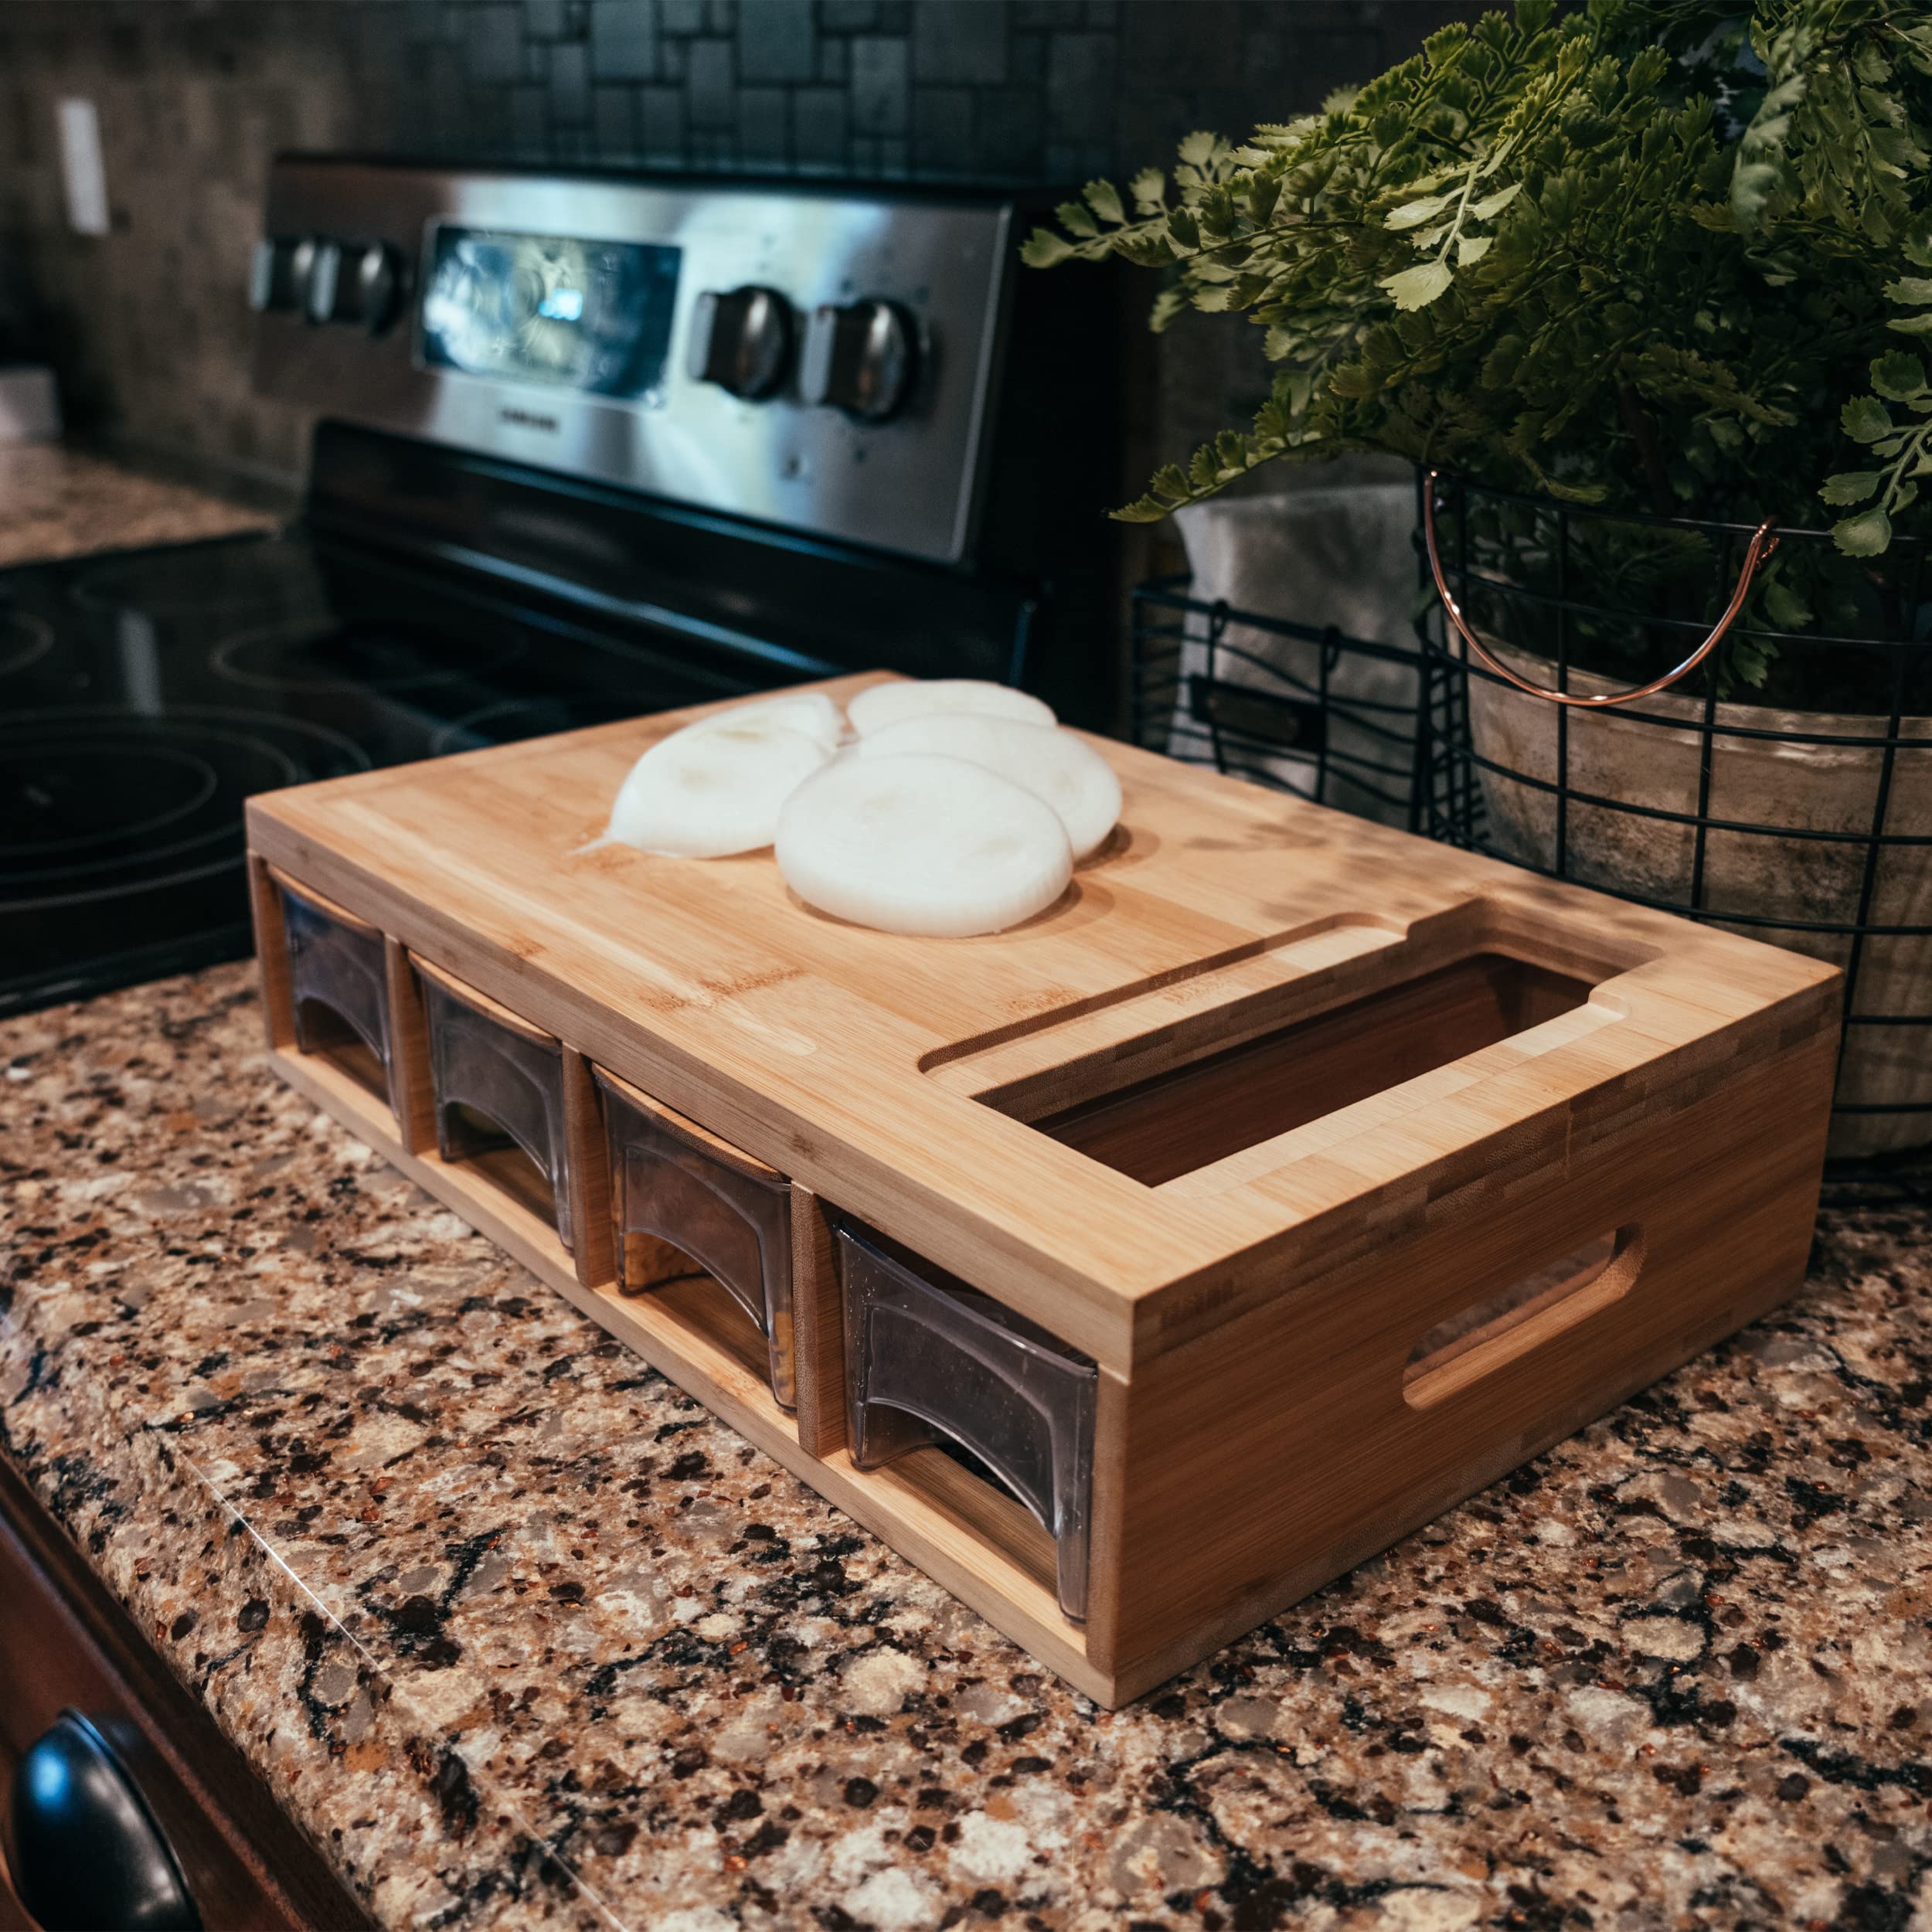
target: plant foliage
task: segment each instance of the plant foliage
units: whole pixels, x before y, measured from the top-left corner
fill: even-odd
[[[1809,523],[1817,495],[1842,512],[1833,535],[1849,556],[1876,556],[1903,526],[1923,532],[1919,485],[1932,471],[1932,392],[1923,354],[1932,348],[1932,12],[1922,0],[1597,0],[1560,17],[1550,0],[1518,0],[1514,11],[1434,32],[1417,55],[1303,120],[1259,128],[1240,145],[1206,133],[1187,137],[1172,176],[1150,168],[1121,190],[1096,181],[1025,247],[1032,266],[1113,256],[1168,273],[1151,318],[1162,329],[1185,308],[1243,314],[1260,328],[1277,374],[1251,428],[1224,431],[1115,515],[1151,522],[1266,463],[1372,449],[1446,468],[1478,483],[1621,511]],[[1787,587],[1787,617],[1803,617],[1801,594]]]

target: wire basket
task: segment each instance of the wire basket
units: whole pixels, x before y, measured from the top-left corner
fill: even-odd
[[[1767,570],[1770,539],[1747,524],[1622,515],[1425,477],[1418,485],[1418,522],[1430,531],[1444,597],[1419,626],[1427,648],[1417,827],[1428,836],[1828,960],[1845,970],[1845,1031],[1830,1146],[1835,1159],[1869,1161],[1932,1141],[1932,659],[1923,543],[1899,540],[1883,559],[1854,564],[1819,530],[1777,531],[1777,575]]]
[[[1390,645],[1189,596],[1190,577],[1185,572],[1144,582],[1131,594],[1131,730],[1133,742],[1144,747],[1414,831],[1420,821],[1422,739],[1418,728],[1425,659],[1420,645]]]

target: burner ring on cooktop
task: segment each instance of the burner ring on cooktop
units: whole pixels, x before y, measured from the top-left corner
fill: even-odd
[[[342,733],[303,719],[217,707],[184,707],[162,716],[106,708],[45,709],[0,715],[0,914],[53,910],[158,889],[240,866],[245,858],[242,802],[251,792],[369,767],[368,756]]]
[[[118,556],[97,564],[73,583],[69,595],[82,607],[110,612],[133,611],[160,619],[208,613],[284,611],[291,617],[318,604],[325,596],[314,560],[304,547],[264,537],[171,546],[148,553]]]
[[[437,630],[403,624],[330,625],[324,628],[266,625],[231,635],[216,648],[209,660],[217,672],[233,683],[284,696],[391,692],[493,674],[523,656],[526,646],[514,637],[500,634],[460,643]]]
[[[0,848],[5,856],[33,858],[98,845],[104,838],[146,840],[193,814],[213,796],[221,782],[219,773],[206,756],[171,745],[95,747],[85,739],[63,740],[61,733],[50,728],[28,747],[10,753],[0,738],[0,768],[12,771],[17,783],[32,764],[60,760],[63,789],[70,788],[82,816],[92,821],[86,829],[60,838],[8,841]],[[30,777],[15,795],[32,809],[51,798],[44,785],[35,794]],[[83,860],[73,869],[78,872],[91,869]],[[90,780],[85,774],[89,766],[97,771]]]
[[[36,614],[15,610],[0,611],[0,675],[9,675],[26,668],[47,654],[54,641],[54,628],[49,621]]]

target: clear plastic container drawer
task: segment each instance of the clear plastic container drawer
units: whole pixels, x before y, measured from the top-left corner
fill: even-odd
[[[732,1297],[766,1340],[772,1396],[787,1410],[796,1406],[791,1240],[791,1189],[786,1177],[599,1068],[594,1073],[604,1097],[619,1286],[626,1293],[643,1292],[665,1278],[664,1244],[699,1264]]]
[[[836,1225],[843,1284],[850,1455],[859,1468],[875,1468],[916,1447],[957,1445],[988,1470],[1046,1528],[1056,1545],[1057,1597],[1062,1612],[1076,1624],[1085,1621],[1087,1595],[1089,1511],[1097,1382],[1094,1362],[995,1300],[922,1262],[876,1232],[843,1221]]]
[[[393,1106],[389,1019],[383,937],[379,932],[349,915],[326,910],[323,903],[277,881],[288,964],[296,1044],[299,1051],[334,1060]]]
[[[573,1248],[561,1045],[555,1038],[519,1020],[481,995],[459,990],[447,978],[416,961],[423,995],[438,1151],[444,1161],[476,1163],[528,1206],[553,1219],[566,1250]],[[532,1178],[507,1155],[518,1150],[536,1172]]]

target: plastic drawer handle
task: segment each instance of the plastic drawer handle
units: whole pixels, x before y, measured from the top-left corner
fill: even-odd
[[[552,1192],[559,1240],[567,1250],[573,1248],[573,1233],[569,1215],[569,1155],[565,1128],[560,1051],[554,1043],[541,1044],[454,995],[433,978],[423,978],[438,1150],[444,1161],[461,1160],[487,1151],[490,1141],[471,1131],[454,1110],[465,1107],[488,1121],[529,1158]]]
[[[11,1809],[11,1872],[22,1902],[44,1932],[200,1932],[202,1923],[172,1850],[117,1755],[94,1722],[69,1709],[27,1750],[15,1772]]]
[[[672,1111],[641,1098],[621,1080],[598,1068],[595,1075],[603,1096],[620,1284],[627,1293],[647,1287],[631,1266],[628,1243],[638,1236],[665,1244],[697,1264],[728,1293],[766,1341],[770,1385],[775,1400],[788,1410],[796,1408],[789,1184],[782,1175],[736,1149],[726,1158],[714,1137],[691,1122],[674,1126]]]
[[[1046,1530],[1056,1544],[1057,1601],[1070,1621],[1084,1622],[1087,1604],[1089,1512],[1097,1375],[1092,1362],[976,1291],[943,1275],[931,1280],[875,1240],[842,1225],[850,1454],[857,1468],[877,1468],[914,1447],[950,1440],[983,1462]]]
[[[387,991],[381,938],[341,923],[284,886],[281,898],[299,1048],[314,1051],[315,1043],[303,1022],[303,1007],[318,1003],[338,1015],[387,1070],[389,1059]]]

